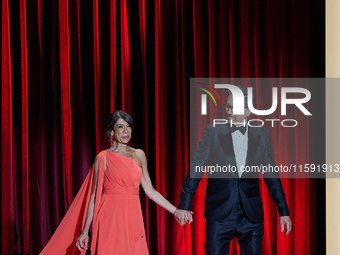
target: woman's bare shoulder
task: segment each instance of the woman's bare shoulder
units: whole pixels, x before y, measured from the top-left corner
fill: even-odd
[[[140,149],[133,149],[133,158],[137,159],[140,163],[143,163],[146,159],[146,157],[144,151]]]
[[[130,148],[132,149],[134,154],[139,155],[145,155],[144,151],[141,149]]]

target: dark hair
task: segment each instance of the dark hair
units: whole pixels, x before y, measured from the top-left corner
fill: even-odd
[[[248,104],[248,92],[247,88],[243,87],[239,85],[235,85],[237,88],[238,86],[239,90],[240,88],[244,96],[244,107],[245,109],[249,109]],[[254,94],[255,94],[253,91],[252,96],[252,100],[254,106],[256,102]],[[231,95],[230,92],[231,94],[230,90],[228,90],[229,94],[230,95]]]
[[[110,137],[111,130],[113,130],[114,125],[115,125],[119,118],[121,118],[129,124],[133,130],[133,121],[130,115],[127,113],[121,110],[118,110],[112,113],[108,116],[108,121],[107,130],[108,128],[107,135],[109,139]]]

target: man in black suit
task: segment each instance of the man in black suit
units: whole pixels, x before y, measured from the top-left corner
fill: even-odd
[[[251,113],[247,105],[247,92],[245,88],[239,87],[243,92],[245,100],[245,115],[233,115],[233,98],[231,93],[226,104],[226,109],[228,124],[218,125],[209,124],[206,128],[191,162],[190,167],[181,191],[179,204],[175,213],[175,217],[178,223],[182,225],[191,217],[190,207],[192,198],[203,175],[202,171],[197,171],[205,166],[216,166],[214,175],[210,173],[206,189],[204,218],[206,218],[206,237],[205,248],[206,254],[229,254],[230,242],[236,235],[242,255],[261,254],[261,248],[263,236],[263,209],[259,186],[259,172],[260,166],[275,166],[272,150],[271,140],[267,129],[257,126],[243,125]],[[286,236],[291,230],[291,221],[284,191],[278,173],[271,171],[267,171],[263,173],[265,183],[273,200],[277,204],[280,217],[281,232],[286,227]],[[258,170],[254,172],[242,172],[246,167]],[[217,166],[224,167],[224,171],[217,172]],[[229,126],[230,121],[239,125],[237,126]]]

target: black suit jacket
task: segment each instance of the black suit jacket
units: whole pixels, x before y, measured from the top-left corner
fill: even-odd
[[[263,209],[259,186],[259,171],[255,172],[244,172],[240,179],[237,170],[234,172],[230,171],[214,174],[210,174],[206,188],[204,217],[209,220],[219,221],[220,222],[227,221],[231,215],[236,205],[237,199],[239,193],[246,214],[251,221],[255,223],[263,222]],[[203,176],[203,172],[195,171],[196,167],[207,166],[232,166],[237,169],[231,133],[229,130],[229,125],[213,125],[209,124],[206,128],[190,164],[190,168],[182,187],[178,209],[190,210],[191,202],[200,181]],[[247,153],[246,166],[259,166],[268,165],[275,166],[275,162],[273,158],[271,141],[268,130],[262,127],[252,127],[248,126],[248,149]],[[264,180],[273,201],[277,204],[279,215],[284,216],[289,215],[289,212],[283,188],[277,172],[266,172],[264,175]]]

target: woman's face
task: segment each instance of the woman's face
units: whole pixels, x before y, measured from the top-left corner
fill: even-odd
[[[113,135],[115,140],[120,143],[126,144],[127,143],[128,143],[131,138],[132,133],[132,129],[129,123],[128,123],[124,120],[121,118],[119,118],[114,126],[112,132],[111,130],[111,135]]]

